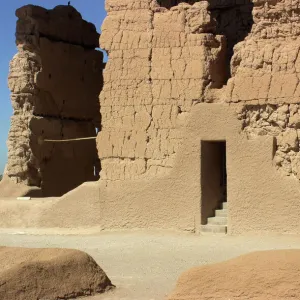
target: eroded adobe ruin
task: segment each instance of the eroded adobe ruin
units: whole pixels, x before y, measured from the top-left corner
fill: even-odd
[[[225,100],[211,95],[210,91],[222,87],[231,75],[230,60],[233,54],[233,47],[247,36],[253,23],[252,11],[253,5],[249,0],[236,1],[162,1],[128,1],[123,4],[119,1],[106,1],[108,15],[102,27],[101,46],[109,52],[110,59],[105,74],[105,86],[100,98],[101,110],[103,116],[102,129],[99,140],[99,151],[103,169],[102,173],[103,179],[115,180],[141,177],[147,173],[154,176],[159,173],[164,174],[172,168],[177,151],[183,140],[182,131],[188,118],[188,114],[194,104],[204,102],[221,102]]]
[[[18,52],[10,63],[9,85],[14,113],[11,119],[11,126],[8,141],[9,155],[6,173],[12,181],[30,186],[41,187],[43,196],[59,196],[69,191],[84,182],[98,179],[94,171],[95,167],[100,168],[94,140],[83,143],[40,143],[44,139],[66,139],[96,136],[96,128],[100,128],[100,117],[98,96],[102,87],[103,53],[95,50],[98,46],[99,35],[96,30],[94,25],[83,20],[80,14],[73,7],[59,6],[51,10],[29,5],[21,8],[16,13],[18,18],[16,36]]]
[[[188,112],[195,103],[201,102],[244,103],[238,118],[244,120],[244,130],[255,135],[268,134],[272,136],[279,136],[276,164],[283,167],[289,173],[298,174],[297,154],[299,143],[297,136],[299,91],[298,66],[299,43],[296,37],[299,30],[298,1],[291,3],[287,1],[194,1],[128,1],[124,3],[107,1],[108,16],[104,23],[101,44],[110,54],[110,59],[105,76],[105,86],[101,96],[101,102],[103,117],[103,130],[100,135],[99,152],[104,166],[103,177],[113,180],[140,176],[151,170],[155,173],[171,167],[174,156],[182,140],[181,131]],[[228,79],[228,84],[219,90]],[[230,65],[230,73],[225,71]],[[119,134],[114,134],[117,127]]]
[[[229,218],[230,232],[240,232],[244,229],[263,228],[267,230],[276,230],[280,214],[280,207],[284,211],[295,207],[295,196],[286,191],[289,204],[280,203],[284,188],[280,191],[263,178],[256,185],[254,177],[266,177],[258,167],[255,175],[249,172],[249,165],[256,165],[259,160],[259,150],[248,157],[254,142],[260,147],[260,142],[269,144],[265,159],[272,168],[280,187],[290,174],[299,179],[299,140],[297,130],[299,126],[298,64],[299,46],[299,1],[249,1],[245,0],[221,1],[129,1],[109,0],[105,2],[108,15],[103,25],[100,46],[109,52],[110,57],[104,77],[104,88],[100,97],[102,119],[102,130],[98,137],[98,148],[103,168],[101,175],[103,180],[115,181],[133,179],[142,182],[151,178],[153,182],[152,189],[165,187],[165,197],[158,193],[150,199],[165,212],[163,219],[176,223],[167,213],[164,201],[174,206],[182,221],[190,214],[194,217],[195,228],[200,228],[196,223],[206,224],[215,214],[224,198],[219,182],[225,179],[225,199],[231,203],[231,214]],[[252,205],[252,198],[261,203],[273,203],[278,214],[267,226],[259,218],[260,213]],[[242,199],[244,209],[256,211],[257,217],[251,216],[251,221],[241,208]],[[178,191],[186,184],[192,190],[182,194]],[[143,191],[141,199],[152,187],[141,184]],[[173,190],[167,188],[168,178],[173,180]],[[192,212],[194,208],[197,212],[200,199],[200,217]],[[253,190],[255,185],[261,189],[260,196]],[[235,149],[240,147],[243,155],[238,155]],[[296,184],[293,177],[288,184]],[[269,211],[270,204],[266,204],[265,211]],[[225,158],[227,168],[223,175]],[[222,153],[225,146],[227,158]],[[127,204],[132,206],[133,201],[128,200]],[[184,160],[193,160],[191,165]],[[223,164],[221,168],[215,164]],[[136,201],[136,209],[140,209]]]
[[[108,14],[102,26],[100,47],[107,51],[109,58],[103,73],[104,83],[102,91],[102,56],[90,48],[97,48],[96,41],[87,47],[81,43],[81,49],[99,57],[97,74],[89,73],[91,79],[84,86],[67,81],[75,87],[73,104],[61,114],[64,122],[74,122],[90,128],[101,127],[97,140],[98,155],[101,161],[100,181],[94,183],[85,183],[53,204],[50,211],[41,207],[41,217],[35,221],[36,226],[67,227],[98,226],[102,229],[133,228],[153,228],[176,229],[195,232],[209,229],[236,234],[248,232],[271,232],[300,233],[299,181],[300,177],[299,150],[300,121],[299,78],[299,5],[299,1],[279,0],[266,1],[260,0],[191,1],[153,0],[106,0],[105,5]],[[36,137],[42,134],[30,129],[24,139],[28,155],[24,164],[25,184],[43,182],[43,161],[37,153],[47,153],[42,146],[36,146]],[[49,115],[38,112],[38,105],[29,104],[37,97],[27,97],[22,107],[30,106],[29,113],[16,108],[11,128],[14,133],[14,118],[29,118],[30,122],[48,122]],[[41,50],[27,37],[18,55],[27,55],[24,66],[33,60],[39,62]],[[86,144],[70,144],[62,148],[67,154],[71,153],[71,147],[84,147],[85,153],[82,163],[92,167],[96,155],[88,155]],[[45,82],[54,82],[55,76],[49,78],[48,57],[45,56],[45,73],[42,65],[43,86],[33,85],[43,95]],[[12,178],[22,178],[12,169],[13,156],[11,151],[7,174]],[[88,95],[91,105],[80,106],[82,97],[74,97],[81,93]],[[72,131],[72,137],[87,136],[91,133],[84,129],[80,135]],[[16,150],[21,148],[14,137],[10,134],[10,140]],[[61,58],[66,66],[70,66],[69,56]],[[57,44],[49,35],[46,42]],[[73,105],[81,107],[74,114]],[[99,124],[99,102],[101,115],[101,124]],[[38,40],[44,40],[43,34],[38,36]],[[68,206],[68,214],[61,213]],[[100,92],[100,102],[95,100]],[[89,117],[83,117],[85,109]],[[81,182],[89,180],[81,176]],[[21,164],[16,163],[16,171]],[[24,204],[29,210],[30,204]],[[31,64],[32,68],[39,63]]]
[[[155,2],[144,1],[135,9],[130,9],[131,2],[122,6],[114,5],[114,1],[107,1],[108,16],[103,24],[100,44],[109,54],[109,61],[104,75],[105,85],[100,97],[102,120],[102,130],[99,137],[99,151],[102,164],[102,171],[101,175],[103,179],[114,180],[139,178],[145,175],[154,176],[167,173],[173,166],[177,150],[183,139],[182,132],[188,114],[194,102],[199,102],[203,101],[206,89],[210,86],[221,87],[225,79],[224,63],[225,49],[225,38],[213,34],[216,30],[216,23],[208,10],[208,2],[204,1],[198,2],[191,6],[187,4],[181,4],[170,11],[159,7]]]

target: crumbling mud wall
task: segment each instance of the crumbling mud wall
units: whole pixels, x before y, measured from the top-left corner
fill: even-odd
[[[245,40],[236,46],[231,64],[233,78],[229,81],[229,85],[227,98],[233,102],[245,101],[249,104],[286,104],[299,102],[299,93],[300,89],[298,76],[299,72],[300,60],[299,54],[300,42],[298,37],[300,28],[299,1],[278,0],[272,1],[262,1],[254,0],[253,17],[254,23],[251,31]]]
[[[102,27],[101,47],[107,50],[109,57],[104,74],[104,87],[100,95],[102,127],[97,139],[97,146],[102,165],[101,179],[96,183],[86,183],[59,199],[34,208],[30,203],[18,203],[19,210],[12,202],[1,203],[4,217],[0,219],[0,223],[10,227],[22,224],[26,226],[74,228],[96,226],[101,229],[147,228],[176,229],[198,233],[205,220],[200,212],[205,205],[201,183],[203,160],[200,141],[226,141],[228,222],[228,234],[269,233],[300,234],[299,150],[300,110],[298,96],[298,1],[278,0],[270,1],[252,0],[197,1],[192,3],[149,0],[107,0],[105,5],[108,15]],[[22,210],[31,211],[34,218],[24,218]],[[19,218],[8,219],[9,212]]]
[[[107,0],[106,5],[108,15],[103,24],[100,44],[109,54],[109,58],[104,75],[104,88],[100,97],[102,121],[102,129],[98,139],[98,148],[102,168],[101,177],[105,180],[115,180],[134,179],[146,177],[153,177],[166,174],[173,166],[175,157],[182,140],[182,129],[193,104],[197,102],[203,102],[206,90],[213,87],[221,87],[225,79],[225,53],[226,46],[224,38],[215,34],[216,30],[216,23],[208,9],[208,2],[204,1],[198,2],[193,5],[182,3],[170,10],[161,6],[155,1],[125,1]]]
[[[228,156],[227,168],[228,180],[227,198],[229,207],[228,232],[234,234],[252,231],[279,232],[300,232],[298,223],[294,220],[289,224],[284,214],[291,216],[290,211],[294,210],[293,219],[298,213],[297,202],[299,182],[286,176],[280,176],[281,172],[298,177],[298,153],[299,149],[298,126],[297,69],[298,53],[298,1],[230,1],[170,1],[142,0],[134,1],[106,0],[106,8],[108,15],[103,24],[100,46],[108,51],[109,59],[104,76],[104,88],[100,96],[102,119],[102,129],[97,141],[99,154],[102,164],[100,201],[105,204],[101,213],[103,228],[136,227],[178,228],[197,232],[201,223],[201,157],[200,141],[226,141]],[[266,214],[273,217],[268,220],[263,220]]]
[[[254,0],[253,17],[254,23],[251,31],[244,41],[236,45],[231,62],[231,71],[232,77],[228,82],[224,99],[231,103],[241,103],[244,107],[238,114],[243,123],[244,132],[252,139],[258,136],[266,135],[275,137],[274,164],[283,175],[292,175],[300,180],[299,161],[299,140],[298,135],[299,121],[300,85],[299,78],[300,58],[299,54],[300,48],[299,32],[300,28],[299,9],[300,1],[258,1]]]
[[[6,174],[13,182],[33,186],[41,187],[44,196],[58,196],[67,192],[84,182],[98,179],[94,172],[94,167],[99,164],[96,148],[95,140],[67,143],[43,143],[43,139],[64,139],[96,136],[96,128],[100,128],[100,117],[98,96],[102,87],[103,53],[95,50],[98,45],[99,36],[94,25],[83,20],[80,14],[72,6],[59,6],[50,11],[37,6],[28,5],[17,10],[16,14],[18,18],[16,36],[18,52],[10,63],[9,85],[14,112],[12,117],[8,141],[8,162]]]
[[[219,35],[223,35],[226,39],[226,66],[227,78],[231,77],[230,62],[233,55],[233,49],[236,44],[244,40],[250,32],[254,22],[252,13],[253,7],[253,0],[238,0],[240,1],[232,0],[221,1],[217,0],[208,0],[208,9],[210,12],[216,23],[216,27],[215,32]],[[192,5],[198,2],[205,2],[202,0],[157,0],[157,3],[162,7],[170,9],[182,3],[187,3]],[[194,18],[196,19],[197,15],[195,14]]]
[[[226,53],[226,74],[228,79],[232,76],[231,71],[230,64],[232,57],[234,53],[234,48],[236,44],[245,40],[251,30],[254,23],[252,14],[253,8],[253,0],[242,0],[238,1],[234,0],[221,1],[217,0],[209,0],[209,9],[212,15],[215,19],[217,23],[217,34],[225,36],[227,42]]]
[[[238,113],[238,117],[243,123],[243,129],[249,139],[254,139],[259,136],[269,136],[274,137],[276,144],[273,152],[274,158],[274,164],[281,173],[288,176],[292,175],[300,181],[300,155],[299,151],[300,143],[300,108],[298,104],[286,104],[274,105],[268,104],[266,105],[248,105],[243,107]]]

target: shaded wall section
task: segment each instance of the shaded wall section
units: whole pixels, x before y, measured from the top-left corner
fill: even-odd
[[[83,20],[80,14],[72,6],[59,6],[50,11],[37,6],[28,5],[17,10],[16,14],[18,18],[16,36],[18,52],[10,63],[9,85],[14,113],[11,119],[11,126],[8,141],[9,156],[6,174],[14,183],[22,183],[28,186],[40,186],[44,196],[58,196],[65,193],[86,181],[96,180],[94,173],[94,166],[99,164],[96,148],[95,141],[88,141],[56,144],[50,143],[38,143],[43,139],[63,139],[96,136],[96,128],[100,128],[100,110],[98,97],[102,87],[103,53],[95,50],[99,44],[99,36],[94,25]]]
[[[253,6],[253,0],[227,0],[223,1],[217,0],[207,0],[209,1],[201,0],[157,0],[156,2],[162,7],[174,10],[181,2],[183,5],[187,3],[192,5],[198,2],[209,4],[208,9],[212,16],[216,25],[216,29],[212,31],[219,35],[222,35],[226,37],[226,68],[227,78],[231,77],[230,62],[234,52],[234,46],[245,39],[251,30],[254,23],[252,14]],[[193,18],[195,23],[201,21],[202,16],[195,11]]]

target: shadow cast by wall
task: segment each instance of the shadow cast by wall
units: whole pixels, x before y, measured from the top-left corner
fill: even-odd
[[[253,24],[254,24],[252,12],[253,10],[253,4],[251,0],[245,0],[243,4],[239,5],[235,4],[236,1],[228,1],[224,4],[225,3],[220,4],[219,1],[210,1],[210,10],[213,16],[217,20],[217,25],[216,34],[225,36],[227,40],[226,67],[227,65],[227,79],[231,78],[230,62],[232,57],[234,53],[234,46],[245,39],[251,31]]]
[[[220,0],[208,0],[209,4],[209,9],[217,22],[216,34],[225,36],[227,40],[226,67],[226,76],[227,80],[231,77],[230,62],[232,57],[234,53],[234,46],[245,39],[251,31],[253,24],[254,24],[252,12],[253,10],[253,4],[251,0],[246,0],[241,4],[236,4],[237,0],[218,1]],[[169,9],[181,3],[187,3],[192,5],[200,0],[157,0],[157,3],[162,7]]]

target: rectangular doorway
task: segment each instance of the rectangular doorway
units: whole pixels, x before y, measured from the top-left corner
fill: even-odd
[[[215,210],[221,208],[223,202],[227,202],[227,179],[226,156],[226,141],[201,141],[201,224],[203,225],[207,224],[207,218],[215,216]]]

